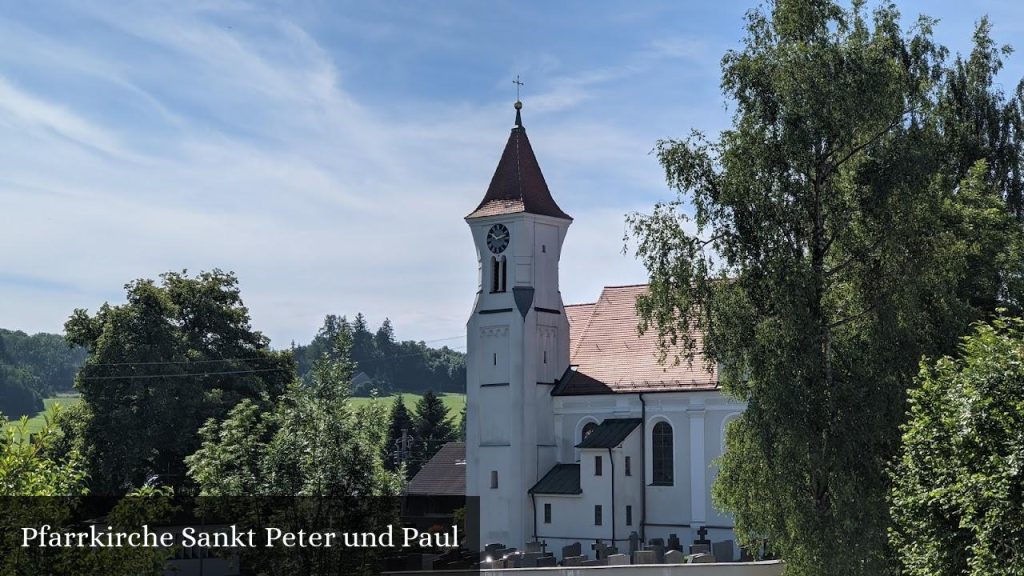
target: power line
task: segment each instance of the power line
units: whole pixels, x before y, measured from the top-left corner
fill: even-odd
[[[235,358],[207,359],[172,361],[151,361],[129,362],[87,364],[86,366],[90,368],[94,367],[115,366],[135,366],[158,365],[206,364],[206,363],[229,362],[235,361],[244,362],[258,360],[280,360],[280,358],[265,356],[259,356],[261,357]]]
[[[232,371],[213,371],[171,374],[122,375],[94,376],[80,376],[78,380],[103,380],[126,379],[132,380],[137,379],[145,379],[168,378],[178,377],[207,376],[234,375],[241,374],[291,371],[291,368],[270,368],[268,369],[236,370]]]

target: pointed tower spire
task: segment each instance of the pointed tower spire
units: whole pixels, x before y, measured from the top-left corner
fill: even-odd
[[[560,209],[551,195],[523,126],[521,116],[522,103],[518,99],[515,103],[516,115],[515,123],[484,198],[475,210],[466,219],[506,214],[530,213],[571,220],[573,219]]]

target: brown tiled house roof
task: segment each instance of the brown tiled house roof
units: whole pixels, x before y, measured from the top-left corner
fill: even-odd
[[[647,291],[647,285],[605,287],[596,303],[565,307],[570,326],[570,364],[574,365],[559,382],[552,393],[556,395],[576,395],[670,391],[717,390],[718,379],[716,370],[707,371],[703,357],[698,353],[690,364],[684,359],[675,364],[671,351],[664,364],[659,363],[657,334],[652,330],[641,336],[637,330],[639,320],[635,306],[637,296]],[[699,334],[694,334],[699,344]]]
[[[519,120],[519,115],[517,110],[517,122],[511,133],[485,196],[478,206],[467,218],[473,218],[524,212],[572,220],[569,216],[561,210],[552,197],[524,129]]]

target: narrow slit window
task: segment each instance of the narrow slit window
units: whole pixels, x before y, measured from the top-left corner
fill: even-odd
[[[543,351],[543,363],[546,364],[547,364],[547,350]]]
[[[595,476],[603,476],[603,461],[601,456],[597,455],[594,460],[595,468]]]
[[[495,469],[491,471],[490,479],[491,489],[498,489],[498,473]]]
[[[491,292],[494,293],[499,292],[499,279],[500,275],[499,266],[499,262],[496,257],[492,257],[491,260],[491,281]]]
[[[631,476],[631,456],[625,456],[624,463],[624,472],[625,476]]]
[[[632,526],[632,506],[627,504],[625,511],[625,522],[627,526]]]
[[[500,287],[499,292],[505,292],[507,284],[507,268],[505,256],[501,256],[499,260],[499,266],[501,278],[500,279]]]
[[[595,505],[594,510],[594,524],[598,526],[602,525],[602,505]]]
[[[495,353],[493,353],[493,365],[496,366],[497,364],[497,354]]]
[[[544,503],[544,524],[550,524],[551,522],[552,512],[552,508],[550,503]]]

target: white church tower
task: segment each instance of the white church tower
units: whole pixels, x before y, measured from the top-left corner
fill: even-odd
[[[491,542],[522,549],[534,533],[534,513],[528,491],[556,462],[557,452],[551,390],[569,366],[569,327],[559,289],[558,266],[563,241],[572,219],[559,208],[550,194],[520,119],[521,103],[516,101],[516,121],[482,203],[465,219],[470,226],[478,260],[478,288],[472,314],[467,324],[467,496],[480,498],[480,530],[470,530],[471,545],[479,549]]]

